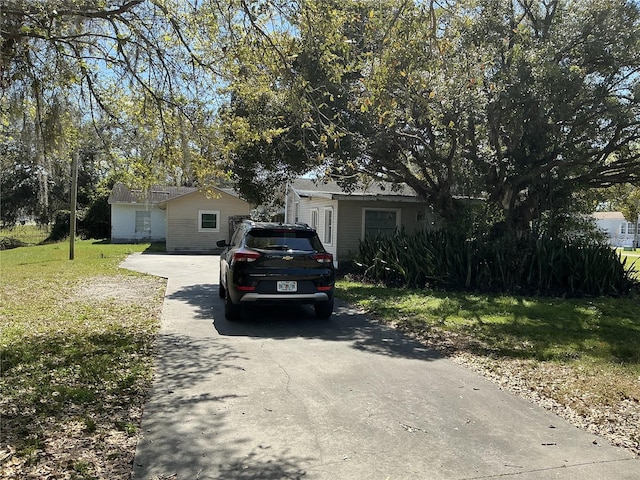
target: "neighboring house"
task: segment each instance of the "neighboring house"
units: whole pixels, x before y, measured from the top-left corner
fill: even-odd
[[[285,222],[303,222],[316,229],[327,250],[333,254],[336,263],[353,258],[359,247],[361,240],[372,235],[390,233],[403,228],[407,232],[426,228],[435,228],[436,217],[431,208],[407,187],[397,190],[388,185],[384,187],[376,184],[368,188],[346,193],[335,182],[323,183],[301,178],[288,185],[285,206]]]
[[[597,212],[591,215],[595,218],[596,223],[599,228],[607,233],[610,245],[616,247],[632,247],[634,241],[637,225],[626,220],[621,212]]]
[[[242,218],[248,218],[251,208],[250,204],[238,197],[232,189],[213,189],[213,195],[209,197],[193,187],[152,186],[148,191],[130,190],[122,184],[115,184],[108,201],[111,206],[111,243],[160,242],[165,242],[167,252],[175,253],[182,252],[211,252],[217,250],[216,242],[222,239],[229,240],[235,222]]]

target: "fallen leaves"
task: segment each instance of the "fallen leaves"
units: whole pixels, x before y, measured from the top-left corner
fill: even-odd
[[[9,337],[2,349],[10,363],[5,363],[1,379],[3,394],[0,398],[0,439],[0,477],[4,480],[55,480],[129,479],[134,456],[145,397],[152,375],[153,347],[160,311],[164,281],[153,278],[121,276],[109,277],[101,276],[86,280],[71,294],[62,296],[56,307],[56,318],[45,318],[52,313],[45,311],[36,331],[24,336]]]
[[[458,352],[451,355],[453,360],[470,368],[497,384],[502,388],[541,406],[564,418],[576,426],[608,439],[611,444],[629,449],[640,456],[640,402],[634,399],[607,396],[591,384],[597,383],[601,389],[606,381],[606,374],[592,375],[587,383],[586,375],[579,375],[569,366],[554,362],[539,362],[498,357],[493,358],[474,354],[469,352]]]

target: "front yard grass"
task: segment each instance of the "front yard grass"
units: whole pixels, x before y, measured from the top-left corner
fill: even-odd
[[[360,307],[377,318],[409,333],[480,371],[508,389],[552,408],[578,425],[608,437],[612,442],[640,453],[640,298],[593,298],[571,299],[443,292],[382,287],[345,279],[338,282],[337,291],[340,298]]]
[[[151,382],[154,343],[165,284],[164,280],[136,274],[117,268],[126,254],[147,249],[148,245],[115,245],[77,241],[74,261],[69,261],[67,243],[18,248],[0,253],[0,478],[126,479],[130,476],[144,396]],[[607,436],[614,443],[640,453],[640,300],[603,298],[583,299],[536,298],[394,289],[344,280],[338,283],[338,296],[379,318],[411,333],[430,345],[464,361],[507,388],[539,401],[550,401],[551,408],[587,429]]]
[[[69,261],[69,246],[65,243],[19,248],[0,252],[0,438],[0,479],[44,478],[94,479],[99,478],[129,478],[144,395],[152,378],[153,348],[165,283],[162,279],[142,276],[116,268],[128,253],[145,249],[147,245],[113,245],[78,240],[75,245],[75,260]]]
[[[622,249],[617,249],[617,251],[620,255],[622,260],[626,261],[626,265],[627,269],[633,268],[635,278],[640,282],[640,248],[630,251],[625,251]]]

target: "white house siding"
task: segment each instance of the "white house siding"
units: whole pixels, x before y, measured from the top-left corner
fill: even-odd
[[[112,221],[111,230],[111,243],[161,242],[165,240],[165,229],[166,219],[164,211],[155,206],[140,204],[111,204],[111,217]],[[151,215],[151,232],[136,232],[136,211],[150,211]]]
[[[622,229],[623,223],[625,226],[629,224],[621,212],[598,212],[592,215],[595,218],[597,226],[602,230],[607,233],[610,245],[614,247],[629,247],[633,246],[634,234],[630,234],[626,232],[626,227]]]
[[[285,222],[294,223],[303,223],[312,226],[311,211],[318,210],[318,224],[316,228],[319,237],[328,252],[333,254],[337,262],[336,248],[338,244],[338,230],[337,228],[339,215],[338,208],[338,201],[325,198],[320,198],[298,197],[294,192],[290,192],[287,198],[287,208]],[[333,229],[330,242],[325,241],[325,221],[326,209],[332,209],[333,221]]]
[[[293,191],[290,190],[286,198],[286,208],[284,221],[287,223],[305,223],[310,225],[310,203],[315,200],[308,197],[300,197]]]
[[[166,203],[167,215],[167,226],[166,251],[174,253],[185,252],[209,252],[217,250],[216,241],[221,240],[229,240],[230,236],[229,227],[229,217],[237,215],[249,215],[250,207],[248,203],[234,196],[221,192],[219,198],[208,198],[199,191],[170,200]],[[199,211],[214,211],[219,212],[218,225],[218,232],[199,232]]]

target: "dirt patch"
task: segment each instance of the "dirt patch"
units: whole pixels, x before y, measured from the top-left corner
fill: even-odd
[[[100,276],[92,277],[90,282],[78,286],[70,300],[93,301],[111,301],[124,304],[141,303],[157,295],[158,289],[161,285],[166,284],[166,280],[161,278],[153,277],[148,277],[126,276]]]

